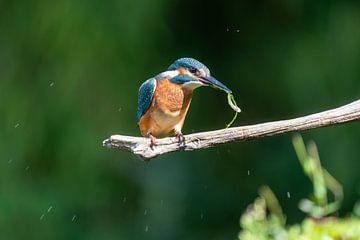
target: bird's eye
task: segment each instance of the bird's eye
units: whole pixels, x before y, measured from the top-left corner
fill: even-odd
[[[189,70],[190,72],[194,74],[197,73],[197,69],[193,67],[192,66]]]

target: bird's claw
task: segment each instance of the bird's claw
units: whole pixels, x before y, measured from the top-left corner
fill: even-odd
[[[185,138],[183,134],[181,133],[177,134],[176,137],[177,141],[178,139],[179,145],[184,147],[185,145]]]
[[[149,136],[150,140],[150,148],[153,149],[154,149],[154,147],[156,144],[156,138],[154,136],[150,134]]]

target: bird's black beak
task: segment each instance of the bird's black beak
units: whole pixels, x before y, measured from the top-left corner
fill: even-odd
[[[199,76],[199,81],[200,81],[205,84],[205,85],[210,86],[214,88],[218,88],[222,90],[226,91],[226,92],[231,94],[232,92],[231,90],[222,83],[218,81],[218,80],[211,76]]]

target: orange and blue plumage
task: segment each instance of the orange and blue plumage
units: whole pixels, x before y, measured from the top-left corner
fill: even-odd
[[[154,77],[147,80],[141,85],[139,89],[137,118],[141,134],[145,137],[150,137],[152,146],[155,142],[155,138],[159,138],[163,137],[176,135],[180,141],[184,140],[181,130],[183,126],[185,118],[191,102],[193,90],[201,86],[209,86],[215,88],[220,88],[231,94],[231,90],[211,76],[208,68],[203,64],[192,58],[180,58],[173,63],[167,70]]]

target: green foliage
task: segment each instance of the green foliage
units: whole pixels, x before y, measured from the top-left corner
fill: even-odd
[[[355,217],[358,206],[354,207],[354,216],[346,217],[342,219],[334,216],[325,217],[326,215],[334,213],[340,206],[343,196],[341,185],[321,166],[317,149],[314,142],[310,142],[306,148],[300,135],[293,136],[293,144],[296,152],[305,174],[309,177],[313,184],[313,191],[312,200],[306,199],[300,201],[299,208],[303,211],[310,215],[300,223],[290,226],[285,226],[285,218],[280,205],[275,195],[267,185],[259,189],[259,193],[260,197],[256,198],[253,204],[250,205],[245,213],[241,216],[240,223],[242,229],[239,235],[239,240],[265,240],[269,239],[280,240],[329,240],[333,239],[352,240],[360,239],[360,218]],[[328,188],[334,195],[334,202],[329,203],[327,193]]]
[[[243,229],[238,236],[240,240],[306,240],[330,240],[334,239],[351,240],[360,239],[360,218],[350,217],[342,219],[333,217],[331,218],[325,218],[317,221],[317,220],[310,218],[306,218],[302,223],[289,226],[285,226],[279,221],[278,217],[271,212],[267,215],[268,208],[266,200],[263,198],[257,198],[247,211],[241,218],[241,226]]]
[[[338,210],[340,206],[343,199],[343,191],[342,186],[338,182],[326,169],[322,168],[316,144],[312,141],[311,141],[306,148],[300,135],[295,135],[293,138],[293,144],[299,160],[302,166],[304,172],[310,179],[313,184],[313,196],[311,196],[312,200],[306,199],[301,200],[299,204],[299,208],[313,217],[322,217],[327,215],[333,213]],[[331,203],[328,202],[328,189],[332,192],[334,196],[334,201]]]

